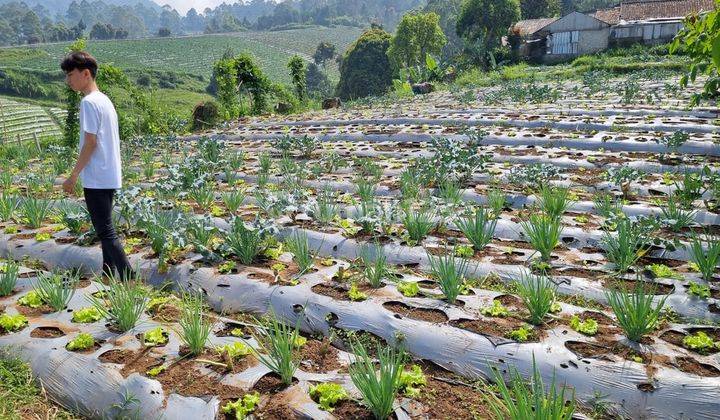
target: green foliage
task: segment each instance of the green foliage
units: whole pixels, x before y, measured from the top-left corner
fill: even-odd
[[[559,219],[567,210],[572,203],[570,196],[570,192],[568,188],[554,187],[543,185],[540,190],[538,200],[538,204],[541,210],[550,217],[554,219]]]
[[[95,308],[102,314],[103,318],[109,320],[112,325],[123,332],[128,331],[135,326],[145,309],[147,304],[146,296],[147,292],[140,282],[123,281],[111,276],[108,285],[98,292],[87,297],[91,304]]]
[[[479,251],[483,249],[492,241],[498,220],[492,216],[491,212],[482,207],[477,207],[473,215],[459,218],[456,222],[457,226],[472,243],[475,249]]]
[[[270,88],[270,83],[266,76],[256,63],[254,57],[250,54],[244,53],[235,57],[235,66],[237,70],[237,85],[240,93],[250,95],[252,102],[251,110],[253,114],[257,114],[262,113],[266,106],[266,96]]]
[[[144,346],[160,346],[166,344],[168,341],[168,333],[161,327],[157,327],[145,332],[143,335]]]
[[[340,384],[329,382],[311,386],[309,390],[309,396],[318,402],[321,409],[327,411],[333,411],[333,406],[340,400],[348,399],[349,395],[345,389]]]
[[[425,208],[426,209],[414,210],[408,209],[405,211],[405,215],[403,219],[403,224],[411,241],[415,243],[420,243],[435,227],[437,223],[433,220],[435,215],[432,210]]]
[[[390,45],[391,35],[383,30],[375,28],[366,31],[350,46],[344,56],[340,66],[340,78],[337,88],[337,95],[344,100],[361,98],[372,95],[382,95],[392,86],[393,72],[387,52]]]
[[[554,376],[547,392],[540,372],[535,363],[533,355],[533,371],[530,383],[526,385],[524,378],[514,367],[510,369],[510,387],[506,382],[498,368],[493,369],[494,381],[499,389],[500,397],[499,401],[492,397],[487,398],[497,419],[524,420],[572,420],[576,405],[573,391],[571,395],[566,396],[567,387],[561,386],[558,392]]]
[[[707,75],[702,92],[693,94],[691,103],[696,106],[703,99],[717,98],[720,93],[720,76],[719,72],[720,66],[720,9],[717,8],[699,16],[695,14],[687,16],[683,24],[683,29],[678,33],[670,46],[670,52],[675,53],[679,52],[691,57],[692,61],[686,73],[680,80],[680,86],[685,87],[694,82],[699,75]]]
[[[374,288],[378,288],[382,286],[382,280],[389,272],[389,268],[387,263],[387,259],[383,251],[383,248],[378,243],[373,246],[365,245],[361,247],[359,255],[361,261],[363,278]]]
[[[684,278],[682,274],[676,272],[669,267],[663,264],[651,264],[644,267],[651,272],[654,278],[663,278],[678,279],[682,280]]]
[[[710,280],[713,276],[720,261],[720,240],[714,237],[710,237],[703,241],[698,235],[693,235],[689,248],[691,261],[696,265],[702,276],[706,281]]]
[[[468,266],[468,261],[462,258],[460,263],[457,262],[453,252],[440,256],[435,256],[427,254],[431,269],[431,273],[439,282],[440,288],[444,295],[446,300],[450,303],[455,303],[457,296],[461,293],[464,283],[464,276]]]
[[[482,307],[480,312],[482,315],[494,317],[505,317],[509,315],[509,310],[498,300],[494,300],[491,306]]]
[[[179,323],[180,328],[178,334],[182,343],[187,346],[191,355],[196,356],[200,354],[204,349],[211,331],[213,323],[204,313],[204,303],[202,295],[198,293],[190,293],[183,296],[182,303],[182,314]]]
[[[528,221],[522,222],[520,224],[525,235],[536,251],[540,253],[542,261],[546,262],[550,261],[551,254],[553,250],[559,243],[560,235],[562,227],[560,219],[553,219],[552,217],[542,214],[531,214]]]
[[[95,343],[95,339],[91,334],[87,333],[81,333],[72,340],[66,345],[66,349],[70,351],[81,351],[86,350],[93,347]]]
[[[8,332],[12,332],[17,331],[23,328],[28,322],[27,318],[20,314],[12,315],[6,314],[2,314],[0,317],[0,327],[3,331]]]
[[[244,420],[250,414],[254,412],[260,400],[260,394],[256,392],[246,394],[235,402],[229,402],[222,407],[222,412],[227,415],[234,415],[236,420]]]
[[[596,335],[598,331],[598,325],[597,321],[591,318],[588,318],[582,321],[580,319],[577,315],[573,315],[569,323],[572,329],[585,335],[592,336]]]
[[[35,290],[31,290],[26,294],[18,299],[18,304],[32,308],[37,308],[42,306],[43,302],[41,298],[39,293]]]
[[[377,419],[385,419],[392,413],[394,401],[399,389],[399,380],[403,371],[405,356],[404,350],[395,348],[391,346],[377,346],[377,358],[379,362],[379,373],[375,369],[375,362],[369,355],[364,345],[359,342],[350,342],[351,349],[357,358],[348,368],[351,379],[362,395],[363,401]]]
[[[711,293],[708,285],[705,285],[693,282],[689,283],[688,293],[691,295],[696,296],[701,299],[706,299],[710,297]]]
[[[12,293],[17,281],[19,269],[19,265],[13,261],[7,261],[0,266],[0,288],[0,297],[8,296]]]
[[[412,297],[416,296],[419,292],[419,286],[417,282],[408,282],[402,281],[397,283],[397,290],[407,297]]]
[[[610,232],[605,232],[601,240],[601,243],[606,252],[607,259],[616,265],[616,271],[620,273],[626,272],[647,250],[647,246],[644,236],[639,234],[633,227],[631,220],[624,218],[617,221],[616,234],[614,235]]]
[[[479,64],[485,66],[491,64],[494,60],[493,54],[500,45],[502,36],[506,35],[508,28],[520,19],[520,8],[518,0],[465,0],[462,4],[456,24],[456,32],[464,42],[464,56],[472,63]]]
[[[711,352],[716,349],[720,349],[720,342],[714,342],[712,338],[702,331],[698,331],[692,335],[688,335],[683,338],[683,346],[689,349],[697,352],[703,354],[707,354]]]
[[[288,249],[293,255],[293,260],[298,264],[301,273],[306,273],[314,266],[314,260],[310,248],[307,235],[304,231],[299,230],[285,240],[285,243]]]
[[[527,342],[533,334],[533,330],[531,326],[527,325],[522,325],[516,329],[514,329],[507,333],[507,338],[520,342]]]
[[[41,300],[49,305],[56,311],[60,311],[64,309],[74,295],[75,291],[75,287],[79,281],[79,274],[75,274],[68,272],[63,274],[56,272],[46,273],[42,272],[38,274],[38,278],[34,285],[34,289]]]
[[[219,103],[222,108],[222,117],[227,120],[232,119],[238,116],[240,112],[240,107],[239,98],[237,94],[237,70],[234,58],[224,58],[214,63],[213,68],[213,77],[216,82],[217,96]]]
[[[82,97],[80,93],[74,91],[68,86],[65,87],[65,103],[67,112],[64,127],[64,146],[71,150],[75,150],[79,140],[79,118],[78,120],[80,102]],[[80,37],[67,48],[66,53],[82,51],[86,49],[86,40]]]
[[[297,55],[292,57],[288,63],[288,67],[296,95],[301,102],[305,101],[307,94],[306,68],[304,60]]]
[[[396,28],[396,32],[392,39],[387,53],[391,61],[397,69],[421,65],[425,66],[425,57],[430,54],[436,55],[440,53],[447,40],[439,25],[440,16],[434,12],[426,13],[415,13],[411,12],[405,14]]]
[[[544,276],[537,276],[529,273],[525,273],[517,284],[518,295],[519,294],[530,313],[530,322],[535,325],[541,324],[544,318],[551,309],[554,301],[557,287],[550,279]]]
[[[29,227],[35,229],[42,227],[44,220],[48,218],[53,205],[51,201],[39,198],[31,197],[25,197],[19,207],[20,213],[26,220]]]
[[[427,379],[419,365],[412,365],[410,370],[403,370],[400,375],[398,382],[398,390],[410,398],[416,398],[420,396],[420,388],[427,384]]]
[[[288,385],[292,382],[293,376],[299,365],[299,361],[295,354],[296,345],[299,335],[299,329],[301,318],[298,319],[294,328],[288,326],[280,322],[273,312],[266,319],[260,327],[255,330],[253,336],[259,345],[260,351],[253,348],[253,352],[260,362],[268,368],[280,376],[283,384]]]
[[[242,342],[238,341],[222,346],[216,348],[217,352],[221,354],[226,354],[232,359],[236,359],[251,354],[252,350],[249,346]]]
[[[98,321],[103,317],[101,313],[95,307],[91,306],[82,308],[73,312],[72,321],[78,323],[92,323]]]
[[[633,291],[619,290],[611,289],[605,293],[609,305],[611,306],[620,326],[625,332],[628,339],[637,342],[645,335],[654,329],[658,324],[667,296],[664,296],[654,303],[655,299],[653,293],[648,293],[642,285],[640,280]]]
[[[348,292],[348,297],[353,301],[363,301],[367,299],[369,297],[365,293],[359,290],[356,283],[352,283],[350,288]]]
[[[258,229],[248,228],[241,217],[234,217],[232,223],[231,230],[225,238],[226,243],[231,251],[239,258],[241,263],[247,265],[251,264],[256,257],[263,249],[263,237]]]

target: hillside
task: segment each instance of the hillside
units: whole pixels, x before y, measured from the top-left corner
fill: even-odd
[[[39,138],[51,136],[57,136],[61,135],[61,129],[59,124],[64,117],[66,111],[52,107],[45,107],[23,103],[0,97],[0,145],[9,142],[15,142],[18,138],[22,141],[30,140],[34,138],[34,133]]]

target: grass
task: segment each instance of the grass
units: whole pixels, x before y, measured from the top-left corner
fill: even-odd
[[[473,215],[459,218],[456,222],[457,226],[473,245],[476,251],[480,251],[492,241],[497,223],[497,219],[491,216],[491,213],[483,207],[477,207]]]
[[[632,291],[611,289],[605,293],[609,304],[612,308],[617,319],[618,323],[625,332],[628,339],[637,342],[645,335],[654,330],[658,324],[667,296],[662,297],[657,303],[654,303],[655,298],[652,292],[647,292],[642,286],[641,280],[637,281],[635,289]]]
[[[405,213],[403,220],[403,224],[411,240],[417,243],[421,242],[436,226],[436,222],[433,219],[435,214],[430,210],[422,209],[418,211],[408,209]]]
[[[405,354],[403,349],[396,349],[390,346],[378,346],[376,353],[379,364],[379,372],[376,372],[375,361],[369,355],[364,345],[359,342],[351,342],[351,348],[356,357],[354,362],[348,368],[351,379],[360,392],[364,403],[378,420],[385,420],[392,412],[395,399],[398,392],[398,383],[404,367]]]
[[[541,210],[547,215],[553,219],[559,219],[565,212],[573,202],[570,198],[570,193],[569,189],[560,187],[551,187],[544,185],[539,192],[538,203]]]
[[[42,387],[35,379],[29,366],[10,348],[1,348],[0,353],[0,418],[8,420],[34,419],[57,420],[72,420],[81,418],[51,402]]]
[[[389,270],[387,262],[387,258],[384,253],[382,246],[376,244],[373,246],[365,245],[360,248],[359,256],[361,261],[363,278],[374,288],[378,288],[382,286],[382,279],[388,274]]]
[[[533,369],[532,378],[527,385],[521,374],[513,367],[509,369],[510,385],[504,379],[498,368],[493,369],[494,381],[497,385],[500,396],[499,400],[491,396],[487,398],[490,406],[498,419],[525,420],[571,420],[575,411],[574,391],[567,395],[565,386],[557,387],[554,374],[547,392],[533,355]]]
[[[689,249],[691,261],[696,265],[702,276],[706,281],[710,280],[713,276],[720,261],[720,240],[717,238],[710,238],[704,241],[694,234],[690,243]]]
[[[292,235],[288,237],[285,241],[289,251],[293,253],[293,259],[299,266],[301,273],[305,273],[312,268],[314,264],[314,260],[310,250],[307,234],[303,231],[298,230]]]
[[[92,306],[98,310],[104,319],[106,319],[120,331],[125,332],[133,328],[137,323],[145,309],[147,304],[147,293],[143,284],[139,282],[129,281],[122,281],[114,276],[110,276],[108,280],[108,285],[98,293],[91,295],[87,297]]]
[[[541,324],[544,318],[549,312],[555,299],[555,294],[557,287],[550,279],[544,276],[539,276],[528,273],[524,273],[521,278],[521,281],[517,282],[517,291],[530,313],[530,317],[529,322],[535,325]]]
[[[468,265],[468,261],[462,258],[459,264],[453,251],[441,256],[433,256],[427,253],[430,264],[432,275],[438,280],[440,288],[444,295],[446,300],[451,303],[455,302],[463,287],[464,281],[464,275]]]
[[[178,333],[182,343],[188,347],[191,355],[196,356],[203,352],[213,325],[211,321],[204,316],[204,303],[202,295],[195,293],[183,295],[182,306],[182,314],[178,322],[180,329]]]
[[[629,219],[624,218],[618,220],[616,230],[616,236],[609,232],[605,232],[601,240],[601,243],[606,252],[606,256],[608,260],[615,264],[617,273],[624,273],[639,259],[644,252],[645,245],[641,235],[639,235],[633,230],[632,223]]]
[[[46,303],[56,311],[60,311],[64,309],[74,295],[75,291],[75,287],[79,281],[79,273],[68,272],[64,273],[53,272],[49,273],[40,272],[38,276],[38,280],[34,285],[34,289],[36,290],[42,301]]]
[[[253,336],[259,345],[260,351],[253,349],[254,354],[262,364],[280,376],[283,384],[288,385],[292,384],[293,377],[295,372],[299,366],[299,361],[294,353],[299,334],[300,317],[293,328],[281,323],[277,318],[273,312],[256,331]]]
[[[241,263],[245,265],[250,265],[261,250],[263,241],[261,235],[257,230],[247,228],[242,218],[234,217],[231,229],[225,237],[225,240],[231,251],[239,258]]]
[[[548,262],[551,256],[552,250],[558,245],[561,231],[561,223],[559,219],[554,219],[548,215],[538,214],[532,214],[528,221],[520,223],[525,235],[536,251],[540,253],[542,261]]]
[[[0,297],[9,296],[12,292],[16,284],[18,276],[19,269],[19,265],[12,261],[7,261],[1,266],[0,275]]]

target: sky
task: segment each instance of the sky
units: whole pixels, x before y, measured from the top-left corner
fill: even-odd
[[[178,11],[181,15],[185,15],[190,8],[195,8],[198,13],[201,13],[207,7],[214,7],[223,3],[224,2],[230,4],[234,3],[238,0],[152,0],[156,3],[162,6],[168,4]]]

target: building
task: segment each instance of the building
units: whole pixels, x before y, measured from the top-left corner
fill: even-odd
[[[622,0],[617,6],[587,14],[577,12],[573,12],[560,18],[532,19],[518,22],[509,29],[516,40],[514,47],[518,49],[519,55],[533,61],[544,62],[554,62],[563,61],[577,56],[598,52],[610,47],[642,43],[650,45],[669,42],[681,28],[686,15],[706,12],[715,9],[715,0]]]

